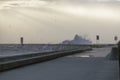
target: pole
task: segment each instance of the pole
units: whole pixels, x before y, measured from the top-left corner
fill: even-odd
[[[96,44],[100,44],[99,43],[100,38],[99,35],[96,35]]]
[[[22,36],[20,39],[21,46],[24,46],[24,38]]]
[[[115,45],[117,43],[118,39],[118,37],[116,36],[114,37]]]

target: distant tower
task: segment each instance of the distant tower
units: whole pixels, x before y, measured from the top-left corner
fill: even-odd
[[[24,38],[22,36],[20,39],[21,46],[25,45],[24,44]]]

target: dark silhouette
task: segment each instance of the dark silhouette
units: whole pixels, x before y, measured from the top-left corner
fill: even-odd
[[[118,43],[118,48],[119,54],[118,52],[119,60],[119,72],[120,70],[120,40]]]
[[[21,46],[24,46],[24,42],[23,44],[24,40],[22,36],[20,39]]]

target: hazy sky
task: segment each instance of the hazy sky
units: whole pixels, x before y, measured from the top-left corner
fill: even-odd
[[[103,43],[114,43],[114,37],[115,35],[119,37],[120,39],[120,0],[0,0],[0,43],[19,43],[19,39],[20,37],[24,37],[26,43],[59,43],[64,40],[68,39],[71,40],[74,36],[76,34],[80,35],[86,38],[92,40],[94,44],[95,42],[95,37],[96,35],[100,35],[100,42]]]

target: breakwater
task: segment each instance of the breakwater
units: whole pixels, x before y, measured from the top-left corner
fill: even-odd
[[[66,50],[56,51],[47,52],[39,53],[35,53],[20,55],[12,56],[8,56],[0,58],[0,72],[15,68],[31,64],[45,61],[53,59],[64,56],[68,55],[82,52],[87,51],[93,49],[89,47],[83,47],[85,48],[81,48],[77,49],[79,48]]]

